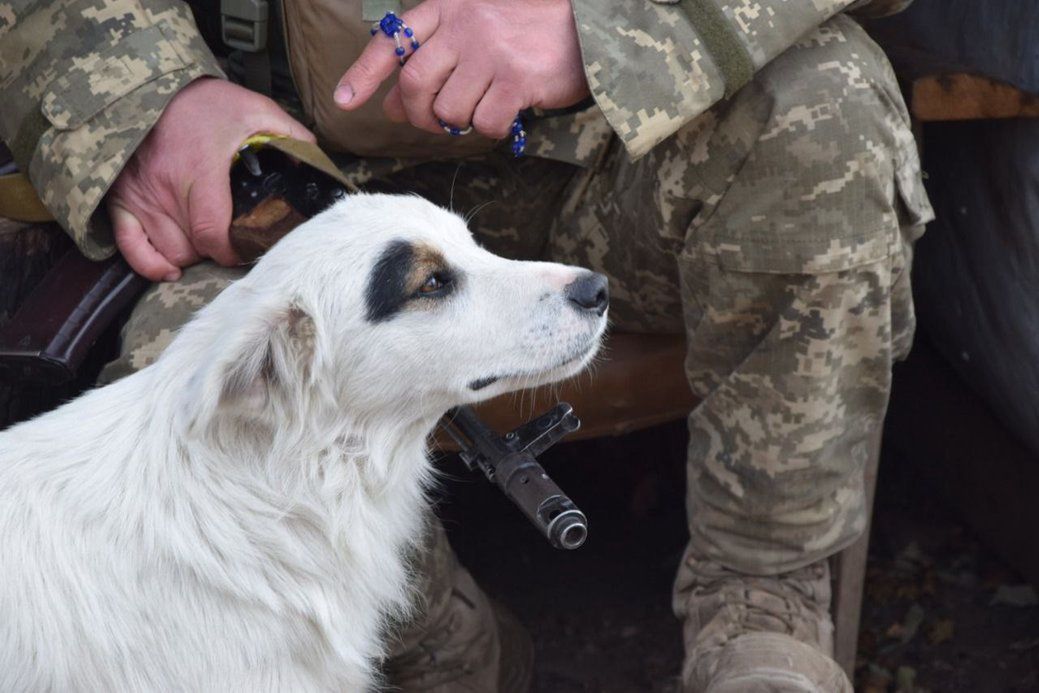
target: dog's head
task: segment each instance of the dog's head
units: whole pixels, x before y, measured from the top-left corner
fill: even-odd
[[[218,399],[248,401],[254,409],[288,394],[290,401],[316,393],[361,416],[390,411],[402,416],[439,414],[451,406],[478,401],[504,392],[556,381],[577,373],[594,357],[605,329],[608,297],[606,277],[585,270],[552,263],[511,261],[494,255],[478,246],[461,218],[417,197],[358,195],[344,200],[295,230],[268,252],[247,277],[228,289],[204,315],[229,339],[216,359]]]

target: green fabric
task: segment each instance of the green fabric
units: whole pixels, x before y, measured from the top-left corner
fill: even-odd
[[[20,170],[27,171],[38,142],[40,138],[50,125],[41,111],[37,109],[28,112],[22,121],[14,137],[7,143],[12,155]]]
[[[725,83],[725,96],[729,97],[750,81],[755,73],[755,67],[752,59],[734,28],[721,9],[710,0],[681,0],[680,5],[698,31],[706,46],[707,50],[722,73]]]

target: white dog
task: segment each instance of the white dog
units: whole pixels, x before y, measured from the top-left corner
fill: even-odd
[[[0,691],[169,691],[364,690],[374,685],[387,620],[405,615],[410,599],[406,556],[422,534],[430,472],[426,438],[447,408],[576,374],[595,355],[605,326],[606,278],[563,265],[504,260],[477,247],[461,219],[418,198],[370,195],[349,197],[293,232],[185,326],[155,365],[0,434]]]

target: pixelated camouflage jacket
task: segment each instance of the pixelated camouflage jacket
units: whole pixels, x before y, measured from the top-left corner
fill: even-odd
[[[0,136],[10,147],[19,166],[27,172],[44,203],[87,256],[99,260],[114,253],[114,240],[106,215],[98,209],[109,187],[177,91],[201,75],[223,76],[218,63],[199,35],[188,6],[177,0],[0,0]],[[872,15],[896,12],[913,0],[572,0],[588,79],[597,110],[542,120],[532,130],[528,151],[532,155],[580,162],[592,159],[614,132],[633,157],[639,157],[718,101],[741,87],[763,66],[807,32],[841,11],[864,11]]]

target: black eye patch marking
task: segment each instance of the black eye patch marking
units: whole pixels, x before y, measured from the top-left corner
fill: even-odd
[[[366,316],[369,322],[379,322],[387,320],[397,314],[409,299],[408,280],[414,265],[414,249],[410,243],[398,239],[388,245],[371,271],[366,291]]]
[[[433,301],[446,297],[455,290],[459,279],[459,274],[451,269],[437,249],[424,244],[414,244],[401,240],[395,240],[388,245],[372,269],[366,291],[366,317],[371,323],[389,320],[404,309],[412,301],[416,307],[423,305],[431,306]]]

